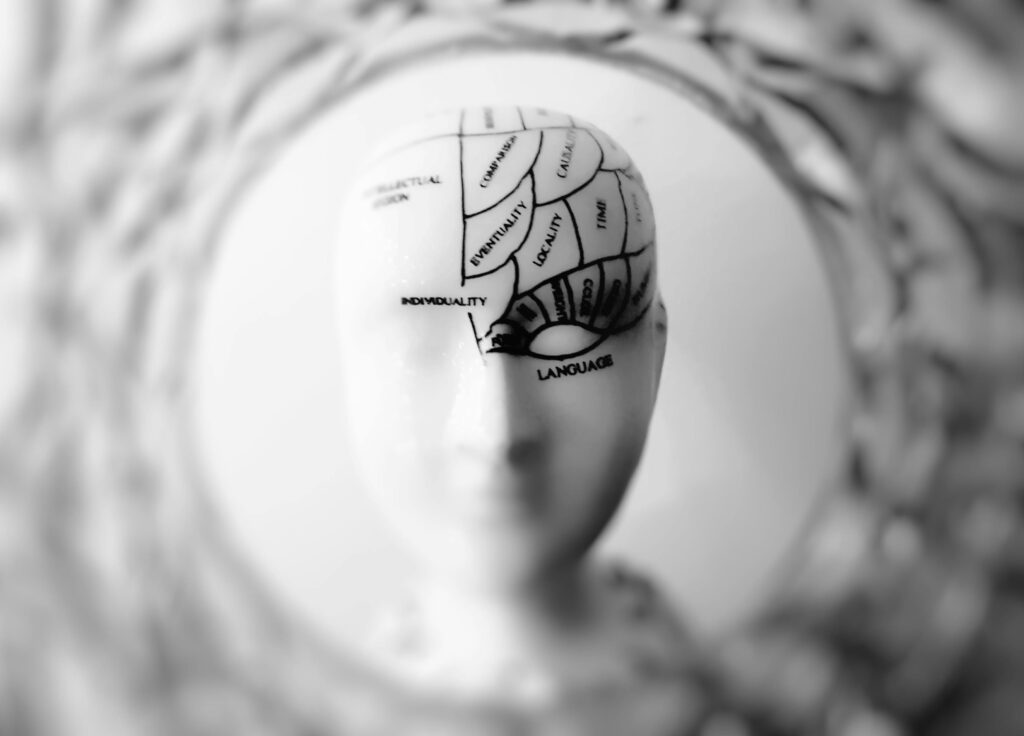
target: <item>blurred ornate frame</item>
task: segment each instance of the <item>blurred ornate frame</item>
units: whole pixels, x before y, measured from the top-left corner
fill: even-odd
[[[817,234],[839,312],[854,386],[845,468],[794,553],[790,568],[758,620],[709,647],[689,678],[677,683],[679,733],[923,733],[964,713],[994,713],[995,724],[1020,714],[1001,692],[1024,676],[1024,654],[992,655],[1022,618],[1024,451],[1024,93],[1019,88],[1024,14],[1007,4],[735,0],[723,2],[464,2],[436,0],[211,1],[9,0],[0,17],[13,33],[0,65],[0,93],[14,101],[0,111],[0,336],[8,382],[0,402],[0,732],[22,734],[67,733],[84,723],[103,724],[104,733],[466,733],[589,733],[610,722],[616,702],[579,702],[558,711],[531,714],[448,707],[394,691],[316,639],[255,582],[222,533],[209,499],[187,412],[189,352],[221,226],[235,201],[305,123],[364,85],[418,60],[445,55],[532,49],[584,57],[653,78],[692,100],[751,142],[796,196]]]

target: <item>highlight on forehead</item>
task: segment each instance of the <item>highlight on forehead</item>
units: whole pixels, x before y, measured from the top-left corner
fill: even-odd
[[[462,309],[469,313],[481,351],[519,354],[558,359],[586,353],[607,337],[636,325],[651,307],[656,292],[655,225],[651,203],[642,178],[627,153],[607,135],[589,123],[565,114],[527,107],[479,107],[436,115],[401,133],[366,174],[353,215],[360,221],[358,247],[372,260],[374,272],[391,268],[406,292],[398,296],[404,307]]]

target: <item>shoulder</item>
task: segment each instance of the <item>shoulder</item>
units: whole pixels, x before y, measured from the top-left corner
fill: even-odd
[[[695,644],[672,603],[651,578],[618,561],[604,562],[596,571],[606,611],[610,618],[610,625],[637,674],[654,676],[675,674],[687,668],[694,658]]]
[[[610,561],[603,564],[597,572],[604,594],[612,605],[616,607],[622,615],[635,622],[658,620],[671,621],[682,630],[682,624],[668,599],[652,579],[620,561]]]

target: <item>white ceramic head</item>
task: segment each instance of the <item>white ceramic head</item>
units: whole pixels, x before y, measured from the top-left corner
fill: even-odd
[[[364,480],[419,561],[441,578],[462,585],[514,588],[577,563],[613,516],[641,456],[654,404],[665,347],[664,312],[657,294],[654,220],[648,194],[628,155],[603,132],[568,115],[529,108],[473,108],[429,117],[394,136],[361,175],[342,213],[337,262],[338,322],[343,352],[348,414]]]

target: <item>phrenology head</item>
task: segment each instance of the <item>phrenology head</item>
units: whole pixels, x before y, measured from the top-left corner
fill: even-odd
[[[337,260],[338,323],[342,342],[348,412],[365,481],[419,559],[439,574],[478,585],[514,585],[580,558],[611,518],[637,465],[646,438],[664,355],[665,317],[657,294],[654,217],[642,178],[623,149],[597,128],[567,115],[535,108],[473,108],[430,117],[394,136],[362,174],[343,210]]]

